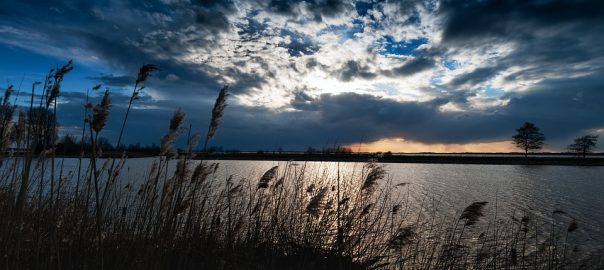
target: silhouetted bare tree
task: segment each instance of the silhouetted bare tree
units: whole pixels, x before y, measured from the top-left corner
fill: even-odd
[[[598,137],[597,135],[587,135],[574,139],[574,143],[570,144],[567,148],[572,152],[583,156],[585,159],[587,154],[592,152],[595,147],[597,143]]]
[[[534,124],[529,122],[525,122],[521,127],[517,129],[517,134],[512,137],[515,145],[519,148],[523,149],[525,153],[525,157],[527,157],[530,150],[538,150],[542,148],[544,144],[545,137]]]

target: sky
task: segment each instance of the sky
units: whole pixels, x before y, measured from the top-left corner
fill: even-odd
[[[111,91],[112,106],[108,124],[102,135],[112,141],[116,140],[138,69],[143,64],[156,64],[160,70],[144,83],[146,88],[130,114],[124,139],[125,143],[157,144],[167,130],[171,114],[179,108],[187,114],[186,123],[202,134],[206,131],[214,101],[222,85],[229,85],[231,94],[222,124],[210,145],[239,150],[305,149],[347,145],[362,151],[431,152],[516,152],[509,139],[525,121],[533,122],[547,136],[545,151],[562,151],[575,137],[586,134],[604,135],[604,1],[511,0],[507,1],[470,0],[382,1],[323,0],[290,1],[270,0],[166,0],[132,1],[19,0],[0,3],[0,91],[12,84],[25,96],[33,82],[42,80],[49,69],[73,59],[75,69],[65,77],[58,106],[58,117],[62,134],[78,134],[83,122],[83,106],[87,90],[98,84]],[[102,92],[90,92],[92,102],[98,102]]]

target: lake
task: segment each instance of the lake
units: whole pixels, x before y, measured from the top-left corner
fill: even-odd
[[[534,219],[545,225],[552,220],[553,212],[557,210],[564,211],[579,224],[579,228],[573,235],[573,242],[578,243],[584,253],[594,255],[604,253],[604,184],[604,167],[551,166],[428,164],[383,164],[393,185],[407,183],[398,193],[418,209],[429,205],[438,211],[439,216],[455,220],[466,206],[473,202],[480,201],[489,202],[485,209],[485,219],[492,219],[511,220],[512,215],[519,219],[527,212]],[[341,177],[352,177],[362,169],[363,163],[306,162],[246,161],[227,160],[229,161],[217,161],[220,165],[215,176],[215,181],[222,181],[232,174],[235,179],[247,178],[256,181],[272,166],[303,168],[306,172],[304,177],[311,178],[335,179],[339,167]],[[150,158],[129,159],[121,175],[121,185],[134,184],[147,173],[154,159]],[[63,173],[77,170],[77,159],[64,159]],[[63,160],[58,159],[58,167]]]

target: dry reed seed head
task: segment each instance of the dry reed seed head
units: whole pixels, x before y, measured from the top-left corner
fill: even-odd
[[[484,260],[490,256],[490,253],[488,251],[484,250],[480,250],[477,254],[475,258],[475,259],[476,262],[480,262]]]
[[[151,73],[158,70],[157,66],[156,66],[152,64],[145,64],[143,65],[142,65],[137,76],[136,84],[138,84],[147,80]]]
[[[70,72],[74,68],[72,65],[72,60],[69,60],[68,62],[59,68],[58,68],[54,74],[54,77],[55,81],[61,81],[66,74]]]
[[[313,183],[309,185],[306,190],[307,193],[313,193],[315,189],[315,184]]]
[[[227,105],[226,100],[229,95],[228,89],[228,85],[225,85],[220,91],[218,96],[215,102],[212,112],[212,116],[206,140],[210,140],[213,137],[219,126],[225,109]]]
[[[462,213],[459,219],[464,219],[466,220],[465,225],[468,226],[474,225],[479,219],[479,218],[483,216],[483,212],[482,211],[484,207],[488,202],[475,202],[466,207]]]
[[[399,204],[400,205],[396,205],[392,207],[392,212],[393,214],[397,214],[400,210],[401,209],[401,205]]]
[[[261,205],[261,203],[259,202],[257,202],[254,207],[250,213],[250,215],[252,215],[256,213],[256,211],[257,213],[259,209]]]
[[[517,249],[515,248],[511,248],[510,253],[510,260],[512,265],[516,265],[518,264],[517,259],[518,255],[517,254]]]
[[[572,220],[567,229],[567,232],[572,232],[578,229],[578,225],[575,219],[572,219]]]
[[[11,96],[13,91],[14,91],[13,86],[14,85],[9,85],[6,89],[4,93],[4,94],[2,102],[5,105],[7,105],[9,101],[10,97]]]
[[[60,85],[56,83],[51,87],[47,97],[47,106],[49,106],[58,96],[60,92]]]
[[[65,75],[70,72],[73,68],[72,64],[72,60],[69,60],[66,64],[60,67],[55,70],[53,75],[51,76],[54,78],[54,82],[50,85],[49,84],[50,89],[47,98],[47,106],[49,106],[59,95],[62,81]],[[52,69],[51,72],[52,74]]]
[[[360,216],[364,216],[368,214],[369,214],[370,211],[374,205],[374,203],[370,203],[366,205],[363,209],[360,215]]]
[[[553,214],[554,215],[558,215],[556,214],[563,215],[567,215],[567,214],[566,212],[562,210],[557,209],[552,212]]]
[[[111,106],[110,98],[108,89],[104,94],[100,104],[96,105],[93,109],[92,129],[98,134],[105,126],[109,115],[109,111]]]
[[[181,178],[179,179],[184,179],[188,172],[188,169],[187,164],[184,159],[180,158],[182,159],[178,160],[176,167],[176,170],[174,174],[175,176],[179,176]]]
[[[188,142],[188,147],[191,149],[195,148],[198,145],[201,138],[201,135],[197,132],[193,134]]]
[[[416,236],[416,234],[413,227],[411,226],[406,226],[401,228],[389,239],[388,243],[388,247],[392,248],[393,249],[399,249],[404,246],[410,243],[412,239]]]
[[[189,199],[187,199],[177,204],[177,206],[175,208],[175,213],[178,214],[179,214],[186,210],[190,205],[191,200]]]
[[[102,85],[100,84],[93,86],[92,89],[94,91],[96,91],[100,89]]]
[[[399,183],[394,186],[396,187],[403,187],[410,184],[409,182],[402,182],[404,183]]]
[[[242,190],[242,186],[243,188],[242,184],[239,184],[229,190],[228,193],[229,196],[233,196],[241,192]]]
[[[278,166],[275,166],[270,169],[266,171],[260,179],[257,186],[257,189],[264,188],[268,188],[270,183],[277,175]]]
[[[200,180],[201,178],[201,180],[205,179],[206,174],[207,170],[207,166],[202,162],[200,162],[195,168],[191,176],[191,183],[194,183]]]
[[[347,203],[347,202],[351,199],[347,197],[345,198],[341,200],[340,199],[339,205],[341,206]]]
[[[19,143],[24,141],[25,137],[26,129],[26,125],[25,114],[23,111],[19,111],[17,123],[15,125],[15,141]]]
[[[240,217],[236,223],[233,229],[232,228],[232,233],[235,234],[240,231],[243,227],[244,223],[243,217]]]
[[[277,189],[279,186],[283,185],[285,178],[285,176],[283,176],[281,177],[277,180],[273,186],[273,189]]]
[[[383,179],[386,174],[386,172],[383,168],[383,166],[377,165],[371,167],[365,179],[361,188],[361,190],[366,191],[366,193],[370,193],[373,192],[377,184],[378,180],[379,180]]]
[[[322,209],[324,209],[325,203],[324,205],[324,200],[327,194],[327,190],[329,190],[325,187],[321,187],[323,188],[320,188],[316,195],[312,197],[306,208],[306,212],[312,216],[316,218],[318,218]]]
[[[176,152],[173,148],[173,145],[176,140],[176,134],[172,132],[169,132],[169,133],[163,136],[160,140],[160,155],[172,156],[176,156]]]
[[[182,124],[184,120],[186,114],[179,109],[176,111],[175,111],[170,121],[170,123],[169,128],[170,132],[177,132]]]
[[[161,138],[160,143],[160,151],[161,151],[160,155],[175,156],[177,155],[177,153],[173,146],[176,140],[180,127],[182,124],[186,114],[179,109],[174,112],[169,124],[169,129],[168,133]]]

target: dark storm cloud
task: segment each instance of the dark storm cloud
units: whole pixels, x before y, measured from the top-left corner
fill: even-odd
[[[306,8],[312,15],[312,20],[321,22],[325,18],[335,17],[348,10],[352,10],[354,6],[351,1],[341,0],[308,0],[304,1],[296,0],[292,1],[286,0],[271,0],[267,2],[268,9],[276,13],[286,15],[296,19],[299,16],[297,8]]]
[[[521,0],[499,1],[489,1],[443,0],[440,7],[446,19],[446,23],[443,35],[445,39],[457,39],[461,40],[471,38],[493,37],[506,39],[513,38],[522,38],[536,28],[565,27],[572,24],[591,25],[596,25],[604,20],[602,13],[604,9],[604,2],[597,0],[558,1],[552,0]]]
[[[482,73],[488,77],[499,69],[515,66],[538,66],[541,76],[549,71],[561,71],[583,63],[594,62],[598,67],[602,65],[602,53],[604,49],[604,38],[601,34],[604,29],[604,1],[465,1],[443,1],[440,10],[445,22],[443,36],[445,43],[449,45],[453,51],[483,44],[496,44],[500,42],[513,42],[514,49],[510,55],[498,60],[498,66],[483,68],[475,72]],[[478,76],[467,75],[474,78]]]
[[[408,60],[403,64],[401,66],[388,70],[382,72],[384,75],[393,77],[404,76],[409,76],[419,72],[431,69],[435,66],[435,61],[429,58],[425,58],[415,58]]]
[[[467,84],[474,85],[482,83],[489,80],[499,72],[503,68],[498,66],[493,67],[486,67],[478,68],[471,72],[461,75],[457,77],[451,81],[450,86],[454,87],[458,87],[462,85]]]
[[[581,77],[585,85],[592,84],[593,77],[584,74],[594,74],[604,67],[604,35],[600,35],[604,29],[604,2],[600,1],[451,1],[441,1],[439,14],[443,20],[443,47],[447,47],[450,52],[460,52],[467,49],[477,48],[487,55],[489,46],[508,43],[512,51],[503,56],[494,55],[490,65],[479,67],[474,70],[454,78],[446,87],[454,90],[476,86],[488,81],[502,72],[506,73],[504,80],[508,82],[521,81],[534,81],[538,82],[531,90],[544,89],[543,95],[554,94],[553,86],[546,83],[548,78]],[[507,72],[510,68],[515,68],[515,72]],[[552,88],[551,93],[546,90]]]
[[[340,70],[336,72],[336,76],[343,81],[350,81],[356,78],[360,78],[364,79],[369,80],[376,77],[377,75],[376,73],[370,72],[368,67],[353,60],[351,60],[346,62]]]
[[[479,140],[509,140],[519,125],[526,121],[534,122],[546,134],[548,141],[548,147],[564,147],[568,142],[568,138],[604,124],[602,117],[604,109],[600,102],[604,99],[604,73],[598,75],[580,78],[549,80],[545,82],[536,90],[525,95],[512,98],[508,106],[494,112],[443,112],[438,108],[452,100],[447,97],[433,100],[429,102],[399,102],[374,96],[351,93],[336,95],[326,94],[316,97],[312,97],[301,91],[295,94],[292,104],[299,111],[291,112],[277,112],[260,108],[230,107],[225,119],[225,126],[216,143],[244,149],[247,145],[258,145],[258,148],[275,148],[278,141],[279,146],[296,147],[301,150],[310,145],[330,144],[336,141],[343,144],[364,141],[372,141],[387,137],[399,137],[427,143],[467,143]],[[245,129],[251,136],[246,136],[241,141],[239,129]],[[280,142],[279,138],[289,138]],[[574,92],[568,89],[581,89]]]
[[[104,85],[111,86],[115,86],[122,87],[127,86],[132,84],[136,79],[134,76],[123,75],[119,75],[115,76],[111,74],[106,74],[97,76],[89,77],[87,78],[89,79],[98,82]]]
[[[285,29],[282,29],[280,35],[284,37],[289,37],[290,42],[288,43],[283,42],[278,45],[287,49],[290,55],[296,57],[296,56],[309,55],[314,53],[320,48],[312,39],[312,38],[304,34]]]

